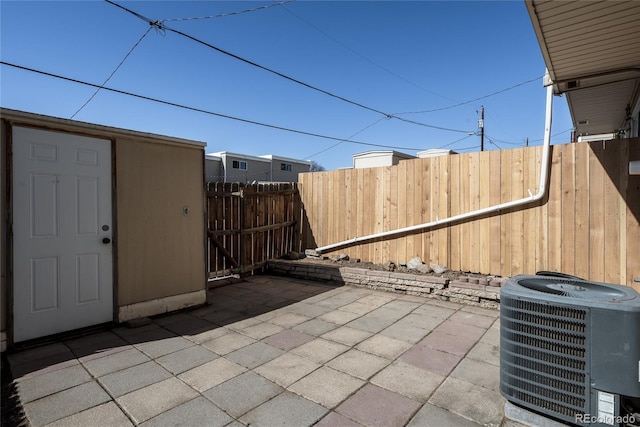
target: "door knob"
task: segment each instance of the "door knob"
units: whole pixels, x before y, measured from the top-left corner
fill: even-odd
[[[112,241],[110,239],[105,237],[105,238],[102,239],[102,241],[104,244],[108,244]]]

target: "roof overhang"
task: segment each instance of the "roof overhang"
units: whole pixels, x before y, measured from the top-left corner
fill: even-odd
[[[556,94],[565,94],[576,133],[582,135],[617,133],[628,128],[631,110],[636,104],[640,95],[640,7],[640,1],[634,0],[603,1],[583,0],[572,1],[562,0],[525,0],[526,5]]]

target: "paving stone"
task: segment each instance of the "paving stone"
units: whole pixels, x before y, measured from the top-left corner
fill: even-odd
[[[113,396],[117,397],[133,391],[164,380],[172,376],[170,373],[155,362],[151,361],[119,371],[111,373],[97,379],[107,391]]]
[[[423,301],[417,302],[413,302],[396,299],[396,300],[391,301],[384,305],[383,308],[392,310],[399,313],[403,313],[405,315],[411,312],[415,309],[421,306]]]
[[[466,381],[473,384],[481,386],[499,393],[500,377],[500,367],[472,359],[466,358],[465,357],[451,373],[450,376],[456,378]]]
[[[375,375],[370,381],[371,383],[400,394],[420,402],[426,402],[439,385],[444,381],[445,377],[413,366],[402,362],[394,362]]]
[[[398,358],[399,361],[404,362],[416,367],[444,376],[448,375],[462,358],[453,354],[443,352],[426,347],[415,346]]]
[[[411,311],[408,311],[400,309],[387,308],[387,304],[369,313],[364,316],[368,317],[395,322],[404,317]]]
[[[156,362],[175,375],[196,367],[220,357],[217,354],[201,346],[192,346],[167,355],[162,356],[156,359]]]
[[[130,349],[119,352],[103,357],[82,362],[85,367],[94,377],[98,377],[143,363],[147,362],[151,359],[136,348],[131,347]]]
[[[43,374],[79,364],[79,362],[71,350],[65,345],[61,343],[52,344],[33,348],[6,355],[10,363],[13,376],[15,379],[26,378]]]
[[[367,384],[353,395],[336,408],[336,412],[367,426],[396,427],[404,426],[420,407],[420,403],[401,395],[370,384]]]
[[[413,344],[419,341],[426,336],[429,332],[428,330],[405,324],[402,324],[401,322],[397,322],[379,332],[379,335],[381,335],[407,342]]]
[[[304,357],[321,364],[325,363],[350,349],[348,346],[338,343],[320,338],[317,338],[291,350],[291,353]]]
[[[460,310],[450,316],[449,320],[473,326],[487,329],[492,325],[495,320],[495,317],[489,317],[466,311]]]
[[[256,340],[236,332],[229,332],[229,333],[204,343],[201,345],[211,350],[220,355],[224,355],[256,342]]]
[[[433,404],[448,410],[480,424],[487,426],[499,426],[503,417],[503,411],[505,400],[501,397],[500,393],[470,383],[456,378],[448,377],[436,391],[429,400],[429,403]]]
[[[75,365],[69,367],[29,378],[17,382],[17,387],[20,398],[20,402],[24,404],[41,398],[73,387],[91,381],[92,379],[88,372],[80,365]]]
[[[303,332],[286,329],[265,339],[262,341],[274,347],[287,351],[299,346],[314,339],[314,336],[303,333]]]
[[[111,400],[110,396],[95,382],[88,382],[83,384],[76,386],[28,403],[23,406],[25,413],[29,420],[31,427],[37,427],[42,426],[109,401]]]
[[[212,403],[203,397],[199,397],[194,399],[173,408],[156,416],[141,424],[139,426],[150,427],[181,426],[187,427],[194,426],[223,427],[233,421],[233,419]]]
[[[303,426],[311,426],[323,416],[328,410],[323,407],[300,396],[286,391],[246,414],[239,419],[243,424],[259,427],[272,427],[278,425]]]
[[[384,358],[367,353],[354,349],[352,349],[330,361],[326,365],[343,372],[362,379],[366,380],[372,376],[390,363],[390,361]]]
[[[365,331],[359,329],[355,329],[347,326],[343,326],[321,335],[322,338],[333,341],[341,343],[349,346],[353,346],[367,338],[373,335],[373,333]]]
[[[362,386],[366,382],[347,374],[324,366],[304,377],[295,383],[288,387],[288,390],[301,395],[306,398],[322,405],[328,408],[333,408]]]
[[[313,303],[319,306],[327,308],[333,310],[350,303],[352,301],[345,299],[341,298],[340,294],[330,296]],[[305,298],[304,302],[308,302]]]
[[[268,322],[284,328],[290,328],[294,326],[304,322],[311,319],[309,317],[294,313],[286,313],[270,319],[269,318]]]
[[[363,341],[356,346],[357,349],[363,351],[392,360],[395,359],[407,350],[413,346],[410,343],[400,340],[388,337],[384,335],[378,334]]]
[[[438,317],[434,317],[424,314],[418,314],[414,312],[409,314],[396,323],[398,324],[407,325],[416,327],[430,331],[434,329],[442,323],[444,319]]]
[[[197,390],[203,392],[246,371],[246,368],[222,357],[211,361],[178,375],[178,378]]]
[[[116,334],[130,343],[133,342],[142,342],[140,341],[132,341],[131,337],[134,339],[139,336],[144,336],[144,334],[150,334],[161,333],[166,335],[164,337],[170,336],[174,336],[174,334],[166,330],[160,326],[154,323],[146,323],[138,326],[134,324],[134,326],[130,326],[131,324],[127,323],[127,324],[113,328],[112,332]]]
[[[226,355],[226,358],[250,369],[252,369],[265,363],[285,353],[282,350],[262,342],[256,342]]]
[[[206,332],[210,330],[218,328],[218,325],[201,318],[190,316],[189,315],[187,319],[164,326],[167,329],[177,334],[182,335],[196,334]]]
[[[339,310],[349,312],[356,314],[360,316],[367,314],[377,308],[375,305],[365,304],[356,301],[341,307]]]
[[[47,427],[75,427],[98,426],[123,427],[133,426],[130,420],[114,402],[110,401],[64,418],[47,425]]]
[[[340,326],[337,324],[322,320],[316,318],[305,322],[295,326],[291,329],[298,331],[311,335],[315,336],[319,336],[325,333],[335,329]]]
[[[119,336],[110,331],[107,331],[65,341],[64,342],[73,352],[75,356],[79,358],[85,356],[96,353],[100,353],[108,350],[112,350],[127,347],[128,343]]]
[[[222,409],[234,417],[238,417],[253,409],[277,395],[281,393],[284,389],[276,384],[251,371],[247,371],[202,393],[215,404]]]
[[[171,324],[178,323],[183,321],[192,319],[192,316],[185,313],[170,313],[168,314],[160,315],[153,318],[154,323],[164,327]]]
[[[456,309],[442,306],[434,304],[433,302],[429,301],[420,307],[416,308],[413,312],[413,314],[424,315],[437,318],[442,320],[446,319],[456,312],[457,308]]]
[[[152,359],[181,350],[196,344],[180,336],[174,336],[172,337],[149,341],[135,344],[135,347],[142,351]]]
[[[247,318],[230,323],[225,326],[226,328],[237,332],[248,327],[258,324],[263,323],[258,319],[254,317],[250,317],[248,318]]]
[[[495,346],[499,346],[500,344],[500,331],[491,328],[487,330],[487,332],[481,337],[480,341],[486,344],[490,344]]]
[[[460,311],[473,313],[489,317],[495,319],[499,317],[500,315],[500,311],[498,310],[492,309],[488,309],[475,306],[472,306],[468,305],[470,306],[465,306],[460,309]]]
[[[375,307],[379,307],[395,299],[395,297],[390,294],[384,294],[375,292],[377,293],[371,293],[357,300],[358,303],[368,305]]]
[[[355,313],[343,310],[337,309],[339,310],[334,310],[324,314],[318,317],[318,319],[333,323],[339,325],[343,325],[361,316]]]
[[[437,327],[433,330],[447,334],[471,339],[475,340],[479,340],[483,336],[487,329],[448,320],[446,320]]]
[[[346,326],[352,328],[361,330],[372,333],[377,333],[381,331],[394,323],[395,321],[394,319],[390,319],[373,316],[371,314],[367,314],[346,324]]]
[[[294,313],[302,315],[310,318],[314,318],[333,310],[329,308],[303,302],[299,302],[288,307],[288,311]]]
[[[450,427],[477,427],[477,424],[460,416],[431,404],[425,403],[423,407],[419,410],[406,427],[422,427],[427,426]]]
[[[246,318],[246,316],[238,311],[231,308],[227,308],[223,309],[219,309],[215,311],[208,314],[202,316],[202,318],[213,323],[221,326],[228,325],[235,322]]]
[[[311,360],[289,353],[287,353],[279,357],[258,367],[254,371],[268,379],[284,387],[287,387],[316,369],[321,366]]]
[[[335,412],[330,412],[316,424],[315,423],[314,427],[362,427],[363,425],[352,420],[342,415]]]
[[[415,345],[420,346],[425,346],[434,349],[457,355],[458,356],[464,356],[475,344],[477,339],[474,339],[456,335],[446,334],[435,330]]]
[[[132,419],[137,423],[141,423],[181,404],[197,397],[198,393],[190,387],[174,377],[162,381],[127,394],[116,399],[117,402]]]
[[[274,335],[284,330],[284,328],[270,323],[263,322],[258,324],[251,326],[241,330],[240,332],[245,335],[249,336],[257,340],[260,340],[267,337]]]
[[[28,363],[61,355],[65,356],[67,360],[73,356],[71,349],[61,342],[30,348],[7,354],[7,357],[12,367]]]
[[[478,360],[496,366],[500,367],[500,351],[499,346],[487,344],[480,341],[473,347],[466,357],[470,359]]]

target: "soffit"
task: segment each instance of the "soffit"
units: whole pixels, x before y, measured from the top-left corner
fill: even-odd
[[[640,82],[640,2],[636,0],[598,1],[580,0],[576,1],[556,0],[525,0],[556,94],[565,93],[577,134],[593,134],[614,132],[626,126],[627,105],[634,106],[638,99]]]

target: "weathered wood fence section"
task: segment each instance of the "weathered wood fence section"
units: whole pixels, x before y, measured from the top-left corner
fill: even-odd
[[[222,277],[234,274],[251,272],[264,266],[269,259],[278,258],[293,250],[300,250],[300,215],[301,207],[297,183],[247,185],[239,183],[209,183],[207,187],[208,231],[208,269],[210,278]]]
[[[634,278],[640,278],[640,177],[628,175],[628,161],[640,159],[640,139],[553,145],[547,196],[539,202],[473,219],[416,232],[355,245],[334,251],[347,253],[352,257],[376,263],[393,262],[404,263],[416,255],[428,263],[436,263],[457,270],[508,276],[545,270],[561,271],[591,280],[630,285],[640,289]],[[542,147],[523,148],[402,161],[397,166],[308,173],[299,176],[301,197],[308,220],[304,238],[309,248],[317,247],[375,233],[424,223],[522,198],[538,192]]]

